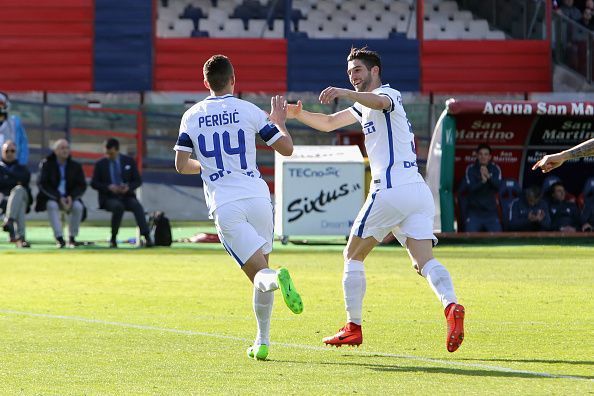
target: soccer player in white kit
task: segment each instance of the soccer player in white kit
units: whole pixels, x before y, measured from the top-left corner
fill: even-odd
[[[413,132],[403,107],[401,93],[381,83],[381,62],[378,54],[365,48],[359,49],[353,48],[347,59],[348,63],[347,74],[355,90],[328,87],[321,92],[319,99],[322,104],[332,103],[337,97],[355,101],[352,107],[330,115],[303,111],[301,101],[288,107],[288,118],[294,118],[317,130],[328,132],[358,122],[362,125],[372,176],[370,192],[353,225],[344,254],[343,289],[348,322],[336,335],[324,338],[323,342],[329,345],[360,345],[363,340],[361,327],[363,298],[366,290],[366,284],[363,260],[390,231],[407,250],[417,272],[425,278],[443,305],[447,323],[446,348],[451,352],[457,350],[463,339],[464,307],[458,303],[450,275],[444,266],[433,257],[432,248],[438,239],[433,235],[433,221],[435,210],[431,192],[418,171]]]
[[[285,126],[287,104],[283,97],[275,96],[271,98],[271,112],[269,116],[252,103],[233,97],[235,78],[233,67],[228,58],[222,55],[215,55],[205,62],[203,69],[205,87],[210,90],[211,95],[186,111],[182,118],[177,142],[174,148],[176,170],[183,174],[200,174],[204,183],[204,192],[210,215],[214,220],[220,239],[225,249],[238,264],[253,284],[253,307],[257,322],[257,335],[253,345],[247,351],[248,357],[263,361],[269,353],[269,330],[275,290],[280,288],[285,302],[291,311],[299,315],[303,309],[303,304],[286,269],[273,270],[268,267],[269,254],[272,250],[273,238],[273,208],[268,187],[261,177],[256,164],[256,150],[255,139],[257,133],[270,146],[281,154],[287,156],[292,154],[293,146],[292,139]],[[193,151],[197,159],[189,158]]]

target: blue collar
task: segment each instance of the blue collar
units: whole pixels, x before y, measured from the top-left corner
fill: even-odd
[[[220,96],[209,96],[205,99],[208,100],[217,100],[224,99],[232,97],[235,97],[231,94],[226,94],[228,95]]]

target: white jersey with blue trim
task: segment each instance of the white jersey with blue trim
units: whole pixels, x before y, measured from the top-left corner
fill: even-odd
[[[283,136],[275,125],[269,122],[266,113],[252,103],[239,99],[230,94],[222,97],[209,96],[186,111],[181,120],[178,139],[173,150],[179,151],[194,152],[201,165],[201,176],[204,183],[204,192],[210,215],[218,207],[226,203],[247,198],[262,197],[270,199],[270,193],[267,185],[261,176],[256,164],[256,133],[270,146]]]
[[[365,138],[365,145],[370,163],[371,173],[371,180],[370,191],[388,188],[406,184],[424,182],[424,180],[418,171],[416,151],[412,128],[402,104],[402,98],[400,92],[391,88],[387,83],[371,92],[388,97],[391,102],[390,108],[383,110],[375,110],[364,106],[357,102],[348,109],[361,124]]]

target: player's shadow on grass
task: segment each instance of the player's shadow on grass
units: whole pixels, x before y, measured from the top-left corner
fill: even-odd
[[[497,358],[488,358],[484,359],[474,358],[462,358],[456,360],[477,361],[510,362],[533,363],[561,364],[584,365],[594,365],[594,361],[574,360],[558,360],[550,359],[552,360],[540,359],[519,359]]]
[[[369,369],[373,371],[384,372],[419,373],[434,374],[444,374],[487,377],[524,378],[537,378],[550,377],[541,375],[537,373],[521,372],[511,372],[485,369],[463,368],[420,366],[404,366],[346,362],[322,362],[316,363],[322,365],[355,366]],[[550,374],[554,378],[567,376],[568,377],[588,379],[594,379],[593,376],[558,374]],[[287,363],[293,363],[312,364],[312,362],[282,360],[270,359],[272,361]],[[351,354],[347,357],[353,357]],[[362,356],[368,358],[371,356]]]

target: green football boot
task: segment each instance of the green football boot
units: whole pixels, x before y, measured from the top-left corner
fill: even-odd
[[[260,360],[266,360],[267,356],[268,356],[269,350],[268,346],[264,344],[260,345],[254,345],[248,348],[246,352],[248,357],[253,359]],[[255,353],[253,352],[256,351]]]
[[[297,291],[296,291],[287,268],[280,268],[277,272],[278,280],[281,292],[284,300],[286,304],[291,311],[296,314],[300,314],[303,310],[303,303],[301,297]]]

